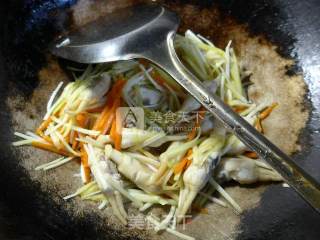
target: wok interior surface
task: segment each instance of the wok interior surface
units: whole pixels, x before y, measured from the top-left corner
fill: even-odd
[[[125,6],[137,1],[114,0],[104,4],[99,1],[43,1],[36,2],[26,1],[13,1],[3,5],[0,11],[3,22],[1,42],[0,69],[0,146],[1,150],[0,165],[1,172],[0,181],[2,188],[0,199],[0,239],[133,239],[149,237],[142,231],[123,231],[119,228],[105,226],[103,217],[90,210],[79,213],[70,209],[69,204],[58,200],[55,191],[62,191],[55,185],[50,183],[52,176],[64,178],[63,174],[57,176],[49,174],[43,178],[47,179],[50,192],[43,188],[41,181],[35,180],[26,169],[34,164],[29,158],[29,154],[21,155],[10,146],[13,140],[14,122],[20,112],[26,112],[30,121],[22,122],[29,127],[35,126],[37,120],[43,113],[48,91],[56,86],[54,80],[60,81],[66,77],[58,64],[47,55],[46,46],[60,32],[92,20],[95,16],[93,12],[106,14],[116,8]],[[318,41],[320,37],[318,14],[320,5],[316,0],[303,1],[292,0],[287,2],[279,1],[171,1],[163,2],[168,7],[181,13],[183,19],[180,32],[190,28],[209,36],[222,48],[225,44],[228,31],[241,28],[235,28],[234,22],[249,31],[248,37],[260,36],[257,44],[267,45],[269,50],[275,46],[280,55],[294,60],[294,64],[284,61],[284,66],[288,66],[286,78],[296,79],[296,76],[303,75],[307,88],[304,104],[306,109],[310,113],[307,125],[300,135],[299,142],[301,149],[294,157],[298,163],[317,179],[320,180],[319,166],[320,140],[319,124],[320,114],[320,50]],[[244,213],[236,231],[231,237],[238,239],[319,239],[320,233],[318,226],[320,217],[290,189],[277,185],[267,186],[259,205]],[[202,13],[202,18],[189,14],[193,8],[198,13]],[[35,156],[38,162],[42,162],[46,154]],[[69,179],[65,177],[64,191],[68,190]],[[216,22],[217,26],[208,25],[206,19],[212,23]],[[292,152],[296,148],[287,148],[286,152]],[[10,107],[9,101],[14,101],[14,108]],[[297,114],[301,112],[292,112],[292,119]],[[72,166],[67,168],[71,176]],[[215,227],[207,222],[204,226]],[[223,224],[228,225],[227,219]],[[229,231],[225,239],[229,238]],[[274,60],[270,54],[270,60]],[[101,5],[106,6],[99,9]]]

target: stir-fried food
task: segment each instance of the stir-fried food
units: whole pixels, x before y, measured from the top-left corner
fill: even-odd
[[[64,83],[60,83],[49,99],[43,121],[35,132],[15,133],[21,140],[14,142],[15,146],[28,145],[62,155],[57,160],[38,166],[35,170],[47,170],[56,168],[72,161],[79,160],[79,168],[83,185],[74,193],[64,198],[69,199],[75,197],[100,203],[99,209],[110,206],[117,217],[124,225],[128,223],[127,207],[129,203],[144,213],[154,205],[161,205],[168,210],[168,215],[163,219],[157,219],[146,213],[146,220],[153,224],[157,232],[163,230],[185,239],[194,239],[174,229],[191,209],[201,208],[208,199],[224,207],[232,207],[237,213],[241,213],[241,207],[222,187],[223,183],[232,180],[244,185],[260,181],[281,181],[281,177],[266,163],[229,132],[192,97],[185,92],[170,76],[153,64],[144,60],[133,60],[106,64],[89,65],[86,69],[71,69],[74,79],[61,90]],[[254,103],[248,97],[242,80],[247,76],[241,69],[230,41],[224,50],[218,48],[208,40],[187,30],[185,36],[178,35],[175,42],[176,49],[184,63],[203,83],[212,93],[216,94],[263,134],[263,120],[269,116],[277,104],[267,101],[261,104]],[[219,193],[223,200],[212,196],[214,192]]]

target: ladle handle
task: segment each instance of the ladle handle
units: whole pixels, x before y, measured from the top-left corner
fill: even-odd
[[[171,32],[162,46],[158,46],[153,51],[148,54],[147,58],[155,63],[170,75],[188,92],[196,99],[210,112],[218,119],[247,146],[258,154],[260,158],[266,160],[283,178],[289,185],[293,188],[315,209],[320,213],[320,188],[319,183],[308,174],[301,168],[289,157],[260,133],[245,120],[236,113],[217,96],[209,92],[204,86],[191,72],[187,70],[178,58],[173,45],[174,32]]]

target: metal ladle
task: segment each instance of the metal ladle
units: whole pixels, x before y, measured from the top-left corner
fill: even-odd
[[[119,10],[84,26],[61,39],[51,49],[52,53],[63,58],[82,63],[98,63],[132,59],[137,58],[144,58],[153,62],[164,70],[170,75],[188,92],[196,99],[217,118],[244,143],[272,166],[284,179],[289,185],[293,188],[315,209],[320,213],[320,186],[313,178],[302,169],[288,156],[268,140],[253,127],[237,114],[217,96],[209,92],[197,78],[185,68],[178,58],[174,49],[173,40],[179,24],[179,19],[176,14],[158,5],[141,5]]]

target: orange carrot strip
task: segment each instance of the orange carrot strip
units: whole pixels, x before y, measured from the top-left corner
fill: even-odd
[[[194,126],[191,131],[188,135],[187,138],[188,136],[188,140],[191,140],[195,138],[197,133],[197,128],[199,128],[202,120],[204,116],[205,112],[203,107],[202,107],[198,110],[200,110],[199,117],[201,118],[196,120],[198,121],[196,121]]]
[[[120,119],[117,119],[116,116],[114,117],[113,118],[110,133],[110,138],[113,140],[115,147],[116,150],[121,150],[121,142],[122,138],[121,133],[121,121],[119,124]],[[120,98],[114,105],[114,111],[116,110],[116,106],[119,105],[120,105]]]
[[[278,103],[273,103],[271,106],[267,107],[264,111],[260,113],[259,118],[262,120],[268,117],[274,108],[278,106]]]
[[[102,112],[104,108],[102,107],[95,107],[97,108],[87,109],[86,112],[89,113],[98,113]]]
[[[83,128],[87,127],[86,126],[87,120],[88,119],[86,114],[82,113],[80,113],[76,115],[76,121],[79,126]],[[76,132],[74,132],[73,138],[71,144],[72,142],[72,148],[75,149],[78,147],[78,143],[80,143],[76,140],[77,136],[81,136]]]
[[[191,208],[191,210],[197,213],[204,214],[208,214],[208,209],[206,208],[195,205],[192,205]]]
[[[186,155],[185,154],[185,158],[184,156],[181,161],[175,165],[173,170],[175,175],[176,175],[182,172],[183,171],[185,171],[190,165],[192,161],[188,159],[191,155],[192,153],[192,149],[189,149]]]
[[[245,106],[236,106],[232,108],[234,109],[233,110],[238,113],[240,113],[249,107]]]
[[[264,132],[262,124],[262,120],[263,120],[269,116],[274,108],[278,105],[277,103],[273,103],[271,106],[267,107],[264,111],[260,113],[255,123],[255,127],[258,131],[262,133]]]
[[[102,130],[100,131],[104,134],[106,134],[110,127],[112,121],[114,117],[116,110],[120,105],[121,101],[121,95],[118,94],[120,93],[115,92],[111,92],[110,96],[107,96],[113,99],[113,102],[107,103],[110,107],[108,107],[108,111],[106,111],[104,116],[102,116],[101,120],[100,125],[97,126],[98,129],[96,130]],[[121,91],[121,89],[124,85],[125,81],[119,80],[117,80],[121,82],[113,89],[116,89],[117,91]],[[112,103],[112,107],[110,104]]]
[[[122,136],[121,134],[122,130],[122,123],[120,118],[116,115],[115,118],[116,128],[114,144],[115,144],[115,149],[117,150],[121,150],[121,146]],[[116,106],[114,111],[116,111],[117,106]],[[120,100],[119,103],[118,105],[120,105]]]
[[[245,156],[249,158],[256,159],[258,158],[258,156],[255,152],[251,151],[248,151],[244,153],[244,157]]]
[[[105,122],[108,118],[110,114],[111,107],[107,106],[109,107],[104,108],[104,109],[96,120],[93,127],[93,130],[98,130],[102,128],[102,127],[105,123]]]
[[[78,145],[78,141],[76,139],[78,135],[77,132],[74,132],[72,143],[72,149],[76,150],[74,149],[76,149]]]
[[[102,126],[104,122],[103,121],[105,120],[106,116],[110,110],[111,107],[109,101],[108,103],[108,99],[107,98],[107,102],[104,108],[103,109],[103,110],[99,116],[96,120],[93,127],[93,130],[98,130]]]
[[[107,97],[106,105],[105,106],[99,117],[97,119],[93,127],[93,130],[99,130],[105,123],[109,114],[109,112],[113,105],[115,100],[121,96],[120,92],[126,82],[125,80],[121,79],[119,79],[113,86]]]
[[[116,124],[115,119],[113,119],[110,131],[110,136],[113,140],[115,138]]]
[[[121,91],[124,86],[126,82],[124,79],[119,79],[114,85],[111,90],[109,94],[108,95],[107,99],[107,103],[109,103],[109,105],[113,105],[112,104],[114,100],[115,99],[121,97]]]
[[[167,86],[165,85],[167,85],[171,88],[176,91],[177,91],[181,90],[179,89],[174,85],[173,85],[165,80],[160,74],[155,71],[152,71],[150,74],[153,79],[160,85],[163,87],[167,88]]]
[[[79,126],[83,128],[85,128],[86,123],[87,119],[87,117],[84,113],[80,113],[76,115],[76,120]]]
[[[116,130],[117,128],[116,133],[116,137],[114,141],[115,147],[115,149],[119,151],[121,150],[121,146],[122,136],[119,132],[118,126],[116,123]]]
[[[46,141],[51,144],[53,143],[51,138],[48,136],[47,136],[41,131],[42,132],[37,132],[38,135]]]
[[[69,143],[70,143],[70,134],[68,134],[65,138],[66,142]]]
[[[119,148],[117,149],[118,151],[121,147],[121,119],[117,119],[116,114],[116,109],[120,106],[121,100],[119,97],[114,103],[114,104],[111,111],[113,114],[112,127],[111,125],[110,136],[111,138],[114,142],[116,148]]]
[[[103,133],[101,134],[106,134],[108,131],[111,125],[114,118],[115,112],[117,107],[119,107],[119,104],[120,98],[117,98],[113,104],[113,105],[105,115],[103,120],[101,120],[101,126],[99,126],[98,130],[99,130]]]
[[[258,117],[255,122],[255,128],[261,133],[265,132],[264,131],[262,126],[261,119]]]
[[[77,133],[77,134],[79,138],[83,138],[84,136],[84,135],[78,132]],[[81,149],[82,148],[84,143],[82,142],[78,142],[78,143],[80,147],[80,151]]]
[[[187,159],[189,160],[187,160],[186,169],[191,165],[192,161],[192,160]]]
[[[148,65],[149,67],[149,61],[145,59],[139,59],[139,61],[138,59],[139,63],[147,67]]]
[[[89,167],[85,167],[84,165],[84,169],[82,170],[84,170],[85,178],[85,184],[89,183],[91,180],[91,174],[90,176],[91,171]]]
[[[190,140],[194,139],[196,135],[196,131],[198,127],[197,125],[200,125],[196,123],[194,127],[193,127],[191,131],[188,135],[187,138],[188,136],[188,140]]]
[[[56,148],[52,145],[50,144],[46,144],[39,142],[33,141],[32,144],[32,146],[48,151],[52,152],[65,156],[69,156],[71,155],[67,152],[63,150],[60,150]]]
[[[89,167],[85,167],[82,163],[83,162],[79,162],[81,163],[80,168],[81,166],[84,176],[84,184],[89,184],[87,183],[91,182],[91,174],[90,176],[91,171]]]
[[[164,87],[165,87],[165,84],[166,82],[159,74],[154,71],[153,70],[150,74],[153,79],[160,85]]]
[[[110,129],[110,128],[115,117],[115,114],[111,111],[110,110],[110,114],[106,119],[106,121],[103,127],[102,128],[101,133],[105,135],[106,134],[107,134]]]
[[[188,157],[189,158],[192,154],[193,153],[192,149],[193,148],[189,149],[186,155],[186,157]]]
[[[188,160],[187,158],[183,158],[180,162],[175,165],[173,170],[175,175],[176,175],[182,172],[187,164],[188,164]]]
[[[37,128],[36,132],[38,135],[42,135],[41,134],[43,131],[44,130],[47,128],[52,121],[52,119],[50,116],[47,120],[43,121],[39,127]]]
[[[54,114],[56,116],[60,116],[64,110],[66,103],[63,103],[60,110]]]
[[[52,144],[53,142],[51,138],[50,137],[43,134],[42,135],[41,137],[49,143]]]
[[[81,149],[81,161],[83,168],[85,179],[85,183],[87,183],[91,181],[91,174],[90,176],[91,171],[88,163],[88,156],[86,151],[84,149],[82,144]]]
[[[85,152],[84,148],[82,144],[81,151],[81,156],[82,162],[85,167],[86,167],[90,166],[88,164],[88,155],[86,151]]]

